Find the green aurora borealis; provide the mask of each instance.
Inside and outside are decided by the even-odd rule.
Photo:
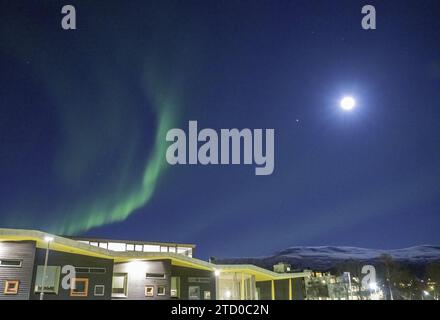
[[[13,92],[6,107],[11,110],[17,109],[18,124],[22,121],[22,114],[40,107],[41,118],[26,119],[27,131],[35,133],[26,135],[14,155],[14,147],[3,146],[10,150],[11,158],[19,158],[40,148],[46,159],[25,159],[26,166],[34,170],[20,172],[22,179],[17,178],[15,193],[7,203],[2,203],[2,210],[10,214],[0,222],[3,227],[32,228],[60,234],[77,234],[99,226],[124,220],[137,209],[144,207],[151,198],[167,166],[165,155],[166,147],[165,134],[179,119],[181,98],[181,82],[188,76],[191,57],[186,57],[184,52],[191,45],[178,37],[164,40],[163,35],[170,33],[169,27],[159,14],[140,22],[139,28],[149,29],[154,23],[154,31],[142,38],[135,38],[112,22],[112,11],[104,12],[97,22],[92,9],[88,11],[81,7],[82,29],[70,33],[62,31],[58,26],[59,15],[49,14],[53,6],[47,4],[46,24],[40,23],[37,28],[25,28],[26,11],[32,15],[32,5],[26,8],[16,5],[23,20],[1,20],[2,53],[9,57],[12,63],[18,65],[22,78],[18,79],[23,92]],[[185,30],[174,30],[175,35],[185,35]],[[162,14],[174,16],[166,7]],[[135,46],[136,50],[126,49]]]

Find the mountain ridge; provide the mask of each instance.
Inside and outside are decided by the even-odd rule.
[[[440,262],[440,245],[424,244],[405,248],[393,249],[372,249],[348,246],[293,246],[277,251],[271,255],[255,257],[246,257],[240,258],[236,257],[226,258],[213,258],[214,263],[221,264],[243,264],[250,263],[271,270],[274,264],[281,262],[285,262],[291,264],[294,269],[310,269],[320,271],[327,271],[335,267],[339,264],[354,260],[360,263],[376,265],[382,264],[381,260],[383,255],[389,255],[395,261],[412,269],[417,269],[431,263]]]

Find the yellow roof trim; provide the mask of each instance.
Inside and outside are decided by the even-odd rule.
[[[252,265],[218,265],[190,257],[175,253],[134,252],[117,252],[93,246],[74,240],[34,230],[14,229],[4,229],[0,228],[0,241],[27,241],[25,240],[35,241],[38,248],[46,248],[47,242],[44,240],[47,235],[53,238],[50,244],[51,250],[84,255],[102,258],[111,259],[115,262],[121,262],[137,260],[149,260],[170,259],[173,265],[203,270],[213,271],[218,270],[225,273],[238,272],[254,275],[257,281],[278,280],[308,276],[304,273],[277,273]]]

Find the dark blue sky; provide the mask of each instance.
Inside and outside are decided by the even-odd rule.
[[[0,68],[0,226],[32,228],[50,231],[69,230],[80,221],[99,221],[99,226],[82,233],[97,237],[198,243],[198,256],[246,256],[263,254],[294,245],[345,245],[378,248],[392,248],[440,242],[440,6],[438,1],[164,1],[38,1],[1,1]],[[102,215],[134,202],[139,192],[145,195],[141,181],[155,153],[155,138],[166,144],[164,136],[160,136],[158,114],[172,114],[174,126],[185,128],[189,120],[197,120],[200,127],[221,128],[275,128],[275,172],[269,176],[255,176],[253,166],[166,166],[154,177],[153,192],[142,205],[123,218]],[[61,6],[74,4],[77,11],[77,31],[65,31],[60,28]],[[361,28],[361,7],[366,4],[376,5],[378,30],[366,31]],[[339,101],[347,93],[357,98],[357,109],[346,114],[339,109]]]

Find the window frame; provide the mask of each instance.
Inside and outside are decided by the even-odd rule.
[[[100,297],[105,296],[105,285],[95,285],[94,288],[94,292],[93,290],[94,296],[98,296]],[[96,291],[97,288],[102,288],[102,294],[98,294]]]
[[[157,273],[151,272],[147,272],[145,275],[146,278],[148,279],[152,279],[161,280],[166,279],[166,274],[164,273],[159,272]]]
[[[112,281],[111,296],[117,298],[127,298],[128,296],[128,284],[129,282],[128,277],[128,273],[120,272],[116,272],[118,273],[113,273],[112,277]],[[124,293],[115,293],[113,292],[114,288],[113,286],[115,277],[124,277],[124,283],[123,290],[124,288]]]
[[[20,281],[18,280],[5,280],[5,284],[4,291],[3,293],[6,295],[17,295],[19,290]],[[14,284],[13,291],[11,291],[9,290],[9,286],[10,284]]]
[[[46,271],[46,278],[51,270],[54,270],[55,273],[54,278],[54,285],[53,290],[47,287],[48,284],[45,280],[45,288],[40,288],[41,284],[41,278],[38,278],[38,271],[40,268],[41,277],[43,276],[44,270],[44,265],[37,265],[37,272],[35,278],[34,294],[35,293],[39,293],[44,292],[44,294],[53,294],[58,295],[59,291],[60,284],[61,268],[60,266],[47,266]]]
[[[180,299],[180,276],[173,276],[171,277],[170,290],[170,297]],[[173,282],[174,284],[176,286],[173,286]]]
[[[71,280],[70,297],[87,297],[88,295],[89,279],[87,278],[72,278]],[[76,282],[84,282],[85,284],[84,286],[85,290],[81,292],[75,292],[76,288],[73,287],[76,287]],[[74,283],[75,285],[73,285]]]
[[[0,259],[0,267],[13,268],[21,268],[23,263],[23,260],[21,259]],[[6,262],[9,261],[19,262],[19,265],[6,265],[2,263],[5,262]]]
[[[166,286],[164,285],[158,285],[157,288],[157,296],[166,296]],[[160,292],[160,289],[163,289],[163,293]]]
[[[154,285],[146,285],[144,289],[144,293],[146,297],[154,297]],[[150,294],[149,292],[148,294],[148,290],[151,290]]]

